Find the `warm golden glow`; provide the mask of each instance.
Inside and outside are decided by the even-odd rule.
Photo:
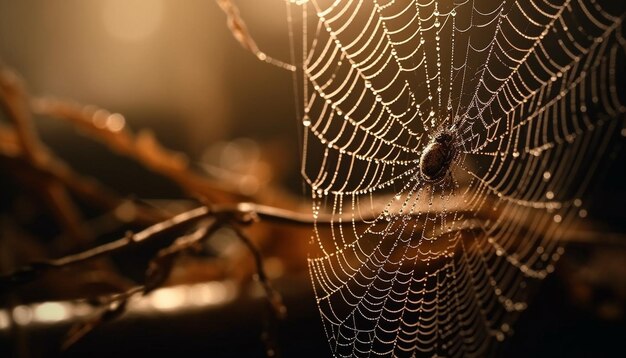
[[[22,325],[26,325],[30,323],[32,321],[33,315],[32,309],[29,306],[23,305],[19,306],[18,306],[13,309],[13,319],[17,324]]]
[[[8,313],[5,311],[0,311],[0,330],[4,329],[9,328],[10,324],[10,319]]]
[[[66,319],[71,315],[68,309],[65,304],[57,302],[47,302],[37,305],[34,309],[34,317],[36,321],[47,322],[57,322]]]
[[[102,15],[102,21],[108,33],[113,36],[122,40],[129,41],[140,41],[146,39],[158,29],[161,23],[163,12],[163,0],[109,0],[103,2]]]
[[[179,308],[185,304],[186,298],[186,291],[178,288],[173,287],[169,288],[165,288],[159,289],[155,291],[151,294],[150,300],[154,308],[161,310],[171,310]]]

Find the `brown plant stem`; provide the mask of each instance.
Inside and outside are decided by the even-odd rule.
[[[261,51],[249,32],[245,23],[241,16],[238,8],[232,0],[216,0],[217,4],[225,14],[227,18],[227,25],[233,35],[243,48],[251,52],[260,60],[284,69],[290,71],[294,71],[296,70],[295,66],[276,59],[269,56],[265,53]]]
[[[212,218],[216,220],[218,226],[229,225],[235,227],[248,225],[259,220],[280,224],[311,226],[315,221],[319,224],[327,224],[352,225],[352,220],[347,216],[342,217],[322,215],[316,221],[309,215],[273,207],[249,203],[241,203],[232,205],[225,205],[203,206],[190,210],[158,223],[136,233],[128,233],[125,237],[76,254],[56,259],[32,263],[19,269],[12,273],[4,276],[0,276],[0,292],[20,284],[31,281],[40,276],[46,271],[65,267],[106,255],[112,254],[155,238],[183,228],[190,227],[203,219]],[[458,230],[465,230],[476,227],[476,223],[470,223]],[[365,217],[356,222],[361,223],[374,219],[371,217]]]
[[[114,191],[92,178],[84,176],[76,172],[50,152],[46,162],[35,165],[25,157],[16,133],[14,129],[0,125],[0,161],[19,178],[20,182],[26,184],[32,183],[37,187],[42,187],[45,181],[54,181],[59,183],[70,191],[86,201],[106,210],[114,210],[128,201],[122,198]],[[164,213],[144,205],[132,203],[135,214],[135,221],[141,224],[152,224],[166,219]]]
[[[41,98],[32,102],[33,111],[38,114],[67,121],[91,137],[107,146],[111,151],[127,157],[139,163],[148,169],[162,176],[171,180],[188,193],[199,198],[220,202],[230,202],[251,199],[242,193],[235,187],[227,183],[215,182],[193,171],[186,155],[182,153],[170,150],[162,146],[151,132],[144,130],[134,134],[127,127],[119,128],[111,128],[106,125],[106,119],[112,114],[102,109],[98,109],[92,106],[82,106],[73,102],[66,101],[50,98]]]
[[[49,152],[39,139],[33,126],[32,115],[30,111],[27,91],[23,82],[16,73],[6,68],[0,68],[0,105],[14,126],[17,139],[26,160],[34,167],[45,166],[50,160]],[[57,220],[65,230],[79,246],[85,246],[89,240],[91,234],[80,225],[82,219],[80,214],[64,187],[54,180],[43,182],[40,189],[43,193],[43,198],[48,204]]]

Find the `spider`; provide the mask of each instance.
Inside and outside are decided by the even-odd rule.
[[[438,183],[445,179],[449,172],[452,163],[458,154],[454,127],[449,129],[444,129],[438,132],[424,149],[420,157],[419,170],[421,179],[429,183]]]

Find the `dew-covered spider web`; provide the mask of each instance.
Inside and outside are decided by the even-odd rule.
[[[302,173],[312,192],[313,214],[317,221],[311,240],[309,271],[330,348],[335,356],[482,356],[494,353],[498,342],[512,334],[515,317],[526,308],[536,282],[553,271],[569,233],[587,216],[585,191],[601,172],[614,144],[622,139],[626,105],[624,81],[626,45],[623,1],[565,0],[446,0],[287,0],[298,72],[303,130]],[[451,159],[438,167],[445,174],[428,181],[419,168],[425,149],[444,133],[449,135],[447,150],[439,153]]]

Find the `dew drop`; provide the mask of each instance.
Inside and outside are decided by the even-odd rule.
[[[545,181],[548,181],[551,177],[551,173],[549,171],[545,171],[543,174],[543,177]]]
[[[547,193],[546,191],[546,198],[551,200],[552,199],[554,198],[554,193],[552,191],[548,191]]]

